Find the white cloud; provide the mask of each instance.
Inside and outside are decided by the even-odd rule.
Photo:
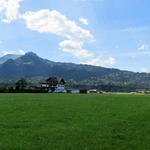
[[[83,63],[80,64],[85,64],[97,66],[110,66],[116,63],[116,62],[115,58],[111,57],[107,58],[109,59],[104,60],[103,61],[101,57],[97,57],[97,58],[92,59],[87,62]]]
[[[20,49],[18,52],[23,55],[25,54],[25,51]]]
[[[103,66],[108,65],[112,65],[116,63],[116,62],[115,58],[111,57],[110,57],[102,63],[105,65]]]
[[[22,50],[17,50],[19,51],[2,51],[1,53],[4,55],[12,54],[17,55],[24,55],[26,53]]]
[[[1,53],[4,55],[12,54],[16,54],[16,52],[14,51],[2,51]]]
[[[147,68],[143,68],[142,67],[141,72],[148,73],[149,72]]]
[[[137,49],[139,50],[146,50],[148,47],[148,45],[142,44],[144,45],[140,45],[142,46]]]
[[[82,27],[77,26],[75,22],[67,19],[66,16],[62,15],[62,14],[55,10],[51,11],[47,9],[45,9],[37,12],[33,12],[31,11],[27,12],[23,15],[22,16],[23,19],[25,19],[27,26],[29,29],[37,31],[41,33],[50,33],[58,35],[72,40],[81,41],[88,42],[86,41],[91,41],[93,40],[93,36],[90,32],[90,31],[80,28]]]
[[[89,52],[89,51],[82,48],[83,47],[83,43],[82,41],[80,42],[78,41],[66,40],[60,43],[59,44],[60,48],[65,52],[69,52],[70,53],[76,57],[80,59],[83,59],[88,58],[93,56],[93,54]]]
[[[0,15],[4,15],[7,17],[4,19],[2,19],[2,22],[10,23],[11,21],[17,19],[19,16],[19,11],[18,11],[20,7],[19,3],[24,0],[0,0]]]
[[[84,24],[87,25],[88,25],[88,20],[84,18],[80,18],[79,21]]]
[[[37,31],[41,33],[49,33],[57,35],[69,39],[59,43],[60,48],[65,52],[68,52],[72,54],[76,57],[82,59],[92,56],[94,54],[92,54],[87,50],[83,49],[83,46],[85,42],[92,42],[94,39],[93,35],[90,32],[90,31],[84,29],[79,26],[73,21],[68,20],[66,16],[63,15],[59,12],[55,10],[51,11],[47,9],[42,9],[44,10],[39,10],[38,12],[34,12],[30,11],[26,12],[22,17],[26,22],[27,28],[32,30]]]
[[[79,49],[78,52],[76,50],[72,49],[70,49],[64,48],[63,51],[66,52],[70,53],[76,57],[77,58],[81,59],[85,59],[91,57],[93,54],[84,49]]]

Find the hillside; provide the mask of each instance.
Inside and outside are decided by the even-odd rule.
[[[6,55],[2,57],[0,57],[0,64],[2,64],[6,62],[7,60],[12,59],[14,60],[20,57],[22,55],[17,55],[9,54],[7,55]]]
[[[117,69],[113,69],[101,67],[86,65],[81,64],[65,63],[56,62],[50,61],[46,59],[41,58],[34,53],[30,52],[26,54],[15,59],[10,59],[0,65],[0,81],[1,83],[6,82],[14,82],[20,78],[22,77],[26,78],[29,82],[37,84],[41,78],[45,78],[47,77],[54,76],[63,77],[67,82],[69,86],[77,86],[75,87],[82,86],[93,87],[97,87],[101,85],[126,86],[139,87],[143,87],[147,88],[150,87],[150,74],[144,73],[137,73],[126,71],[122,71]]]

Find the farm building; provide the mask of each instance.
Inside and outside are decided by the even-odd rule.
[[[41,79],[40,84],[41,84],[41,88],[47,90],[48,92],[59,93],[64,93],[65,91],[65,87],[66,81],[62,78],[55,77],[51,77],[46,79]]]
[[[89,93],[97,93],[97,90],[95,89],[91,89],[90,88]]]

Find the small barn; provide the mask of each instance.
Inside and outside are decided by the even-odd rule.
[[[91,89],[90,88],[89,93],[97,93],[97,90],[95,89]]]

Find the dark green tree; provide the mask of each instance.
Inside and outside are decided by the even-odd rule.
[[[8,86],[8,88],[7,88],[9,93],[14,93],[14,87],[12,86]]]
[[[16,83],[16,91],[20,92],[24,92],[24,90],[27,85],[27,83],[25,79],[23,78],[19,79]]]

